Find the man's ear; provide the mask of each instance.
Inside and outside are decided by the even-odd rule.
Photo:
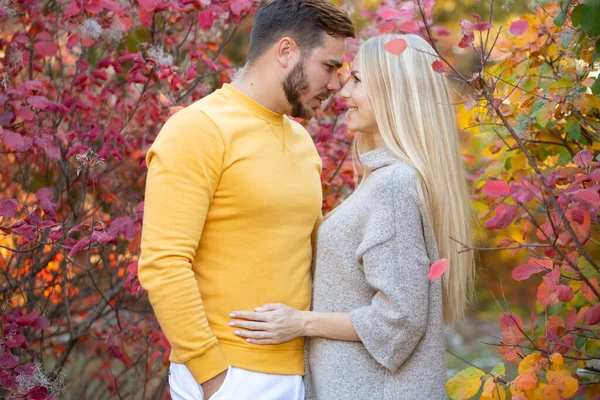
[[[277,42],[276,53],[277,59],[282,68],[286,69],[294,65],[295,65],[296,61],[299,56],[300,51],[296,43],[292,38],[288,37],[284,37]]]

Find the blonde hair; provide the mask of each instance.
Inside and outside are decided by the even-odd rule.
[[[442,277],[444,316],[447,323],[464,320],[465,310],[472,296],[475,266],[473,251],[459,252],[462,247],[457,241],[470,247],[473,240],[472,229],[473,213],[459,146],[454,108],[451,104],[450,90],[445,77],[432,69],[432,63],[437,59],[431,46],[421,37],[414,35],[382,35],[366,41],[359,49],[361,77],[367,97],[373,109],[378,127],[385,144],[397,157],[415,168],[420,176],[417,186],[426,216],[434,231],[440,258],[447,258],[450,264]],[[360,163],[358,153],[374,149],[369,135],[358,133],[353,148],[355,162]],[[384,46],[389,40],[403,38],[408,46],[399,57],[385,50]]]

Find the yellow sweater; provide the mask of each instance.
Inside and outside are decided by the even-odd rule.
[[[281,302],[301,310],[309,310],[311,295],[310,265],[312,257],[311,234],[321,214],[322,191],[320,181],[321,161],[309,135],[301,125],[262,106],[229,85],[178,112],[167,121],[147,155],[148,170],[139,272],[140,282],[147,292],[159,322],[172,347],[170,360],[185,364],[199,384],[227,369],[228,365],[259,372],[277,374],[304,374],[303,338],[279,345],[251,345],[233,334],[234,329],[228,326],[230,313],[235,310],[251,310],[266,303]]]

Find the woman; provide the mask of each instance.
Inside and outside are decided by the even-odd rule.
[[[310,398],[321,400],[346,399],[445,399],[446,370],[445,365],[444,322],[456,322],[462,318],[472,287],[474,260],[471,252],[459,253],[461,244],[471,244],[471,208],[460,155],[456,125],[447,82],[442,75],[433,71],[431,65],[436,60],[432,47],[423,39],[412,34],[374,37],[362,45],[354,61],[351,77],[341,92],[348,104],[348,128],[357,133],[355,151],[364,172],[362,181],[353,195],[325,219],[318,232],[313,294],[313,312],[302,312],[280,304],[269,304],[250,312],[236,311],[232,313],[232,323],[237,335],[256,345],[280,343],[302,335],[312,337],[307,346],[307,390]],[[441,257],[449,259],[449,266],[442,279],[428,280],[430,265]],[[409,47],[399,56],[387,52],[383,46],[394,38],[403,38]]]

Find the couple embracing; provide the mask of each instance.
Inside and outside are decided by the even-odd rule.
[[[473,261],[471,253],[459,253],[459,243],[471,243],[471,208],[459,150],[454,112],[446,79],[432,70],[433,50],[426,41],[415,35],[373,37],[362,45],[353,62],[350,80],[341,88],[337,73],[344,61],[345,39],[355,35],[350,16],[327,0],[272,0],[263,2],[255,15],[246,65],[234,81],[170,117],[147,154],[148,171],[139,276],[172,349],[169,381],[172,399],[225,400],[444,399],[446,382],[444,324],[461,320],[472,287]],[[348,128],[356,134],[353,152],[364,173],[361,184],[343,204],[322,219],[321,161],[308,132],[288,115],[309,120],[327,97],[340,90],[348,106]],[[442,279],[428,280],[430,265],[442,257],[451,261]],[[409,46],[400,56],[387,52],[383,46],[393,37],[402,37]]]

